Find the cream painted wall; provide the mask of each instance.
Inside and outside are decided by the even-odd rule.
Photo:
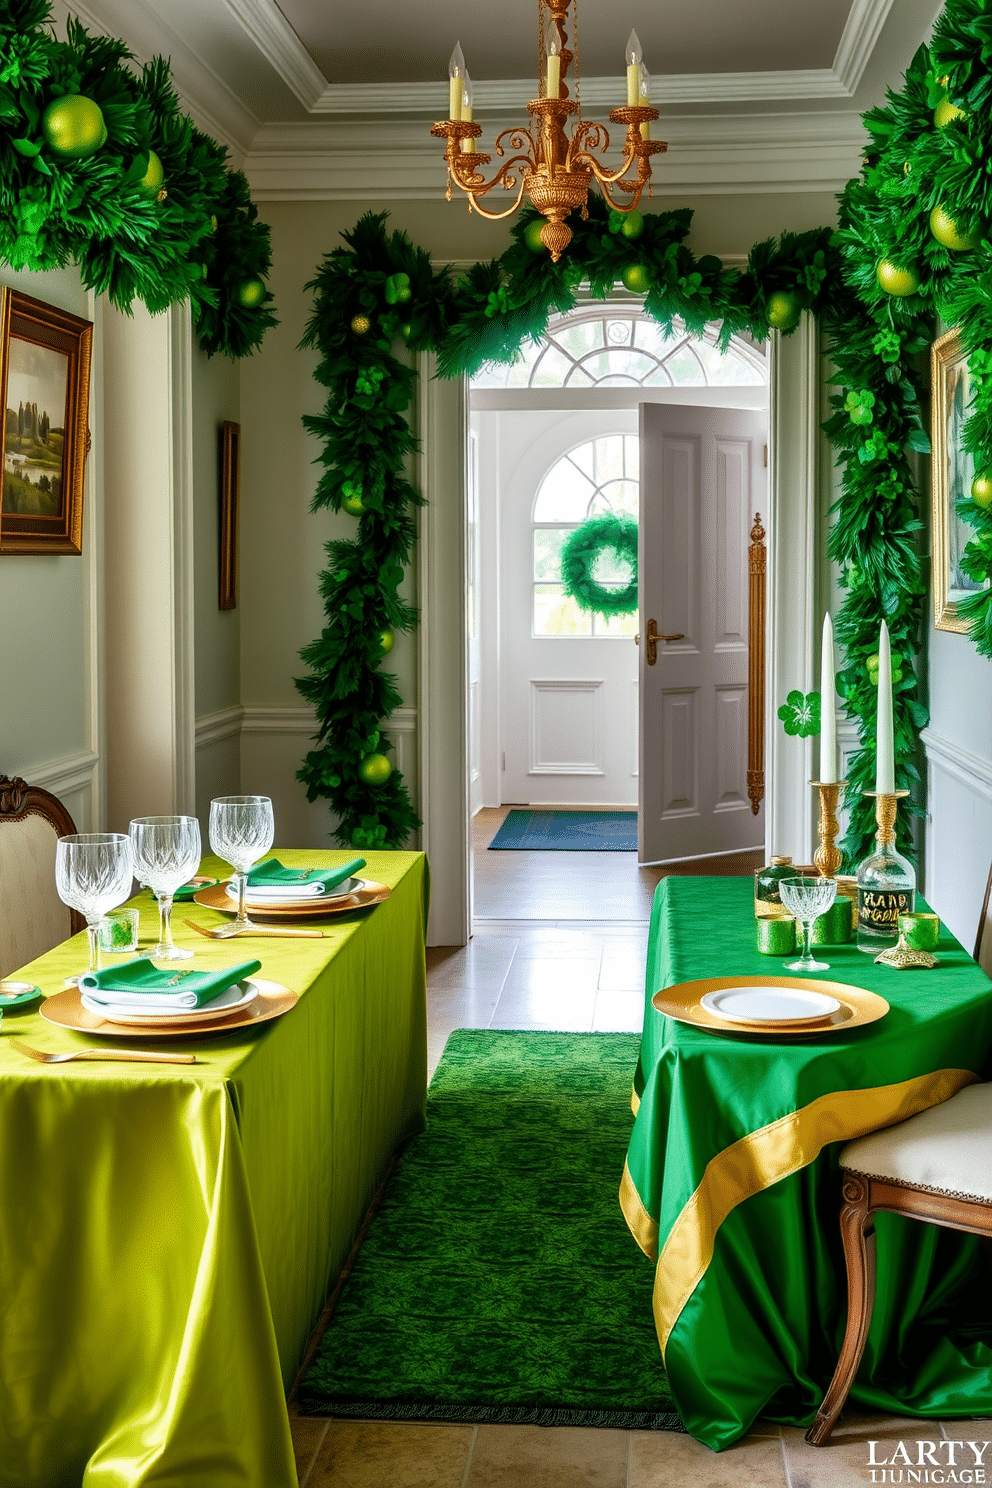
[[[196,811],[206,843],[210,800],[215,796],[240,792],[241,664],[241,608],[223,611],[218,608],[219,519],[219,437],[224,420],[240,422],[240,364],[220,355],[209,359],[194,344],[191,362],[192,401],[191,426],[193,497],[195,701],[196,724]]]
[[[362,211],[356,203],[267,201],[264,213],[272,229],[273,268],[270,280],[282,322],[241,369],[242,455],[241,688],[246,715],[242,740],[242,787],[271,794],[277,806],[277,840],[325,844],[329,825],[326,807],[308,805],[294,774],[308,745],[308,719],[292,681],[302,670],[297,652],[322,629],[323,617],[317,585],[327,539],[354,533],[354,519],[326,512],[311,516],[308,508],[318,477],[318,444],[299,424],[302,413],[320,411],[323,392],[312,379],[317,355],[297,349],[312,311],[312,293],[305,289],[325,254],[341,244],[340,233],[353,225]],[[745,254],[754,242],[787,229],[802,230],[835,221],[836,201],[827,193],[703,196],[695,202],[656,195],[651,211],[691,205],[697,209],[690,242],[698,253]],[[438,261],[486,259],[499,254],[509,241],[509,226],[469,216],[463,202],[376,202],[376,210],[389,210],[389,228],[403,229]],[[390,658],[406,705],[416,704],[416,647],[414,637],[401,637]]]
[[[928,807],[926,838],[926,893],[930,902],[970,952],[973,946],[992,855],[992,662],[980,656],[965,635],[935,629],[930,617],[928,662],[931,720],[923,735],[927,761]]]
[[[99,335],[94,346],[94,374],[89,408],[95,447],[87,462],[82,556],[0,556],[0,773],[19,774],[60,794],[82,830],[100,825],[100,784],[99,653],[100,498],[98,425],[100,420]],[[94,318],[89,298],[75,267],[43,273],[15,273],[5,268],[0,283],[87,319]]]
[[[218,605],[219,521],[219,441],[223,421],[240,422],[240,364],[222,356],[208,357],[194,345],[192,360],[192,416],[191,420],[194,526],[194,598],[196,677],[195,702],[197,719],[240,704],[240,609],[221,611]]]

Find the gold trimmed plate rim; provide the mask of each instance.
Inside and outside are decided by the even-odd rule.
[[[346,896],[316,904],[310,899],[262,906],[256,903],[247,906],[251,919],[282,918],[317,918],[352,912],[357,909],[382,902],[390,897],[392,890],[387,886],[370,879],[363,879],[364,887]],[[226,890],[227,880],[223,880],[218,884],[193,895],[193,903],[236,916],[237,906]]]
[[[300,997],[283,985],[270,980],[252,977],[259,993],[252,1001],[229,1013],[217,1015],[216,1020],[189,1021],[171,1020],[168,1027],[112,1023],[83,1008],[78,987],[67,988],[46,999],[40,1009],[41,1016],[54,1025],[98,1037],[130,1039],[184,1040],[237,1031],[277,1018],[294,1008]]]
[[[660,989],[651,999],[655,1010],[681,1023],[724,1036],[767,1040],[790,1039],[810,1039],[844,1032],[879,1021],[889,1012],[889,1004],[883,996],[858,986],[813,978],[776,977],[754,974],[746,977],[724,977],[695,980]],[[814,1023],[748,1023],[724,1020],[701,1006],[699,1000],[707,992],[743,988],[756,985],[820,991],[841,1003],[837,1011]]]

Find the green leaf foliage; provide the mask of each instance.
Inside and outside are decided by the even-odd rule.
[[[179,106],[167,63],[159,57],[137,72],[124,42],[90,35],[70,18],[64,42],[50,31],[48,0],[0,0],[0,259],[17,269],[44,270],[77,263],[83,282],[125,312],[140,300],[153,314],[188,299],[199,342],[207,354],[246,355],[259,344],[267,327],[276,323],[266,291],[250,306],[242,304],[242,286],[264,277],[270,267],[269,230],[259,222],[244,177],[226,167],[227,150],[199,131]],[[67,95],[81,95],[99,106],[107,133],[102,145],[80,159],[58,154],[44,133],[45,109]],[[154,155],[162,165],[161,186],[143,183]]]

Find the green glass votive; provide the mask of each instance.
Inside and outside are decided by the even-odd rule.
[[[838,945],[851,941],[854,926],[853,901],[845,895],[838,895],[830,909],[814,921],[811,940],[812,945]]]
[[[786,915],[757,917],[755,921],[756,945],[758,951],[763,955],[782,956],[794,952],[797,946],[796,933],[796,922],[793,916]]]
[[[907,946],[913,949],[933,951],[937,948],[940,929],[940,919],[936,914],[926,913],[903,913],[898,916],[898,929]]]

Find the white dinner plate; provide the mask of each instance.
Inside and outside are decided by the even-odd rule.
[[[818,991],[777,986],[764,986],[756,984],[742,988],[726,988],[706,993],[700,999],[700,1005],[715,1015],[729,1021],[752,1024],[761,1023],[773,1024],[778,1023],[800,1024],[818,1021],[828,1017],[839,1009],[841,1003],[835,998]]]
[[[145,1013],[131,1009],[101,1004],[84,993],[81,997],[82,1004],[89,1011],[109,1022],[128,1025],[157,1024],[164,1026],[172,1019],[182,1023],[208,1019],[222,1013],[229,1013],[246,1006],[258,996],[258,989],[251,979],[233,985],[200,1008],[184,1008],[173,1010],[160,1009]]]
[[[303,895],[288,885],[278,893],[259,894],[250,888],[246,889],[246,905],[260,909],[267,905],[278,906],[301,904],[318,906],[329,904],[347,897],[363,887],[364,880],[353,876],[324,895]],[[236,887],[229,882],[225,889],[229,897],[236,903],[238,898]]]

